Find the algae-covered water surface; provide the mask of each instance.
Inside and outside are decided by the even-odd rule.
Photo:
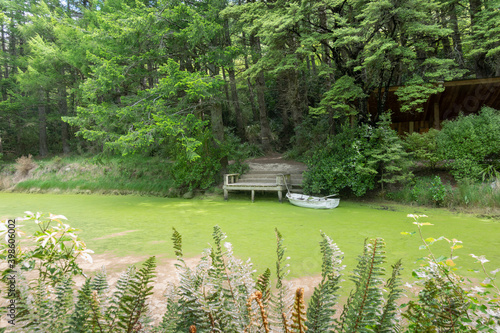
[[[280,204],[276,199],[263,198],[253,203],[242,197],[225,202],[218,198],[189,200],[131,196],[65,195],[6,193],[0,193],[0,215],[1,219],[22,216],[25,210],[64,214],[69,220],[69,224],[81,230],[80,235],[97,254],[110,253],[117,256],[134,255],[155,255],[161,257],[173,258],[171,235],[173,226],[182,234],[185,257],[198,256],[211,241],[213,226],[218,224],[228,236],[227,241],[233,244],[235,253],[243,259],[251,258],[259,273],[267,267],[274,269],[276,242],[274,229],[278,228],[283,235],[290,259],[291,278],[317,274],[321,271],[321,256],[319,251],[320,231],[324,232],[333,238],[345,255],[345,262],[348,270],[352,270],[356,258],[362,250],[364,238],[382,237],[386,240],[388,262],[392,263],[402,257],[406,269],[404,275],[408,276],[417,259],[426,253],[418,249],[421,243],[417,235],[405,236],[400,233],[418,231],[407,214],[424,214],[429,217],[421,220],[434,225],[424,227],[425,237],[436,237],[443,236],[463,241],[463,248],[455,252],[460,258],[456,266],[463,266],[462,275],[475,276],[466,269],[479,268],[468,254],[485,255],[492,262],[487,264],[492,270],[500,266],[500,222],[468,215],[452,213],[442,209],[429,209],[399,205],[388,207],[378,205],[343,201],[338,208],[331,210],[315,210],[296,207],[286,203]],[[436,243],[436,254],[449,255],[447,242]],[[31,230],[35,226],[25,226]]]

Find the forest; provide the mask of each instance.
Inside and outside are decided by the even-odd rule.
[[[428,97],[445,89],[438,83],[449,80],[500,76],[500,0],[275,0],[269,1],[185,0],[66,0],[1,0],[0,101],[0,153],[5,158],[31,154],[40,157],[62,154],[112,154],[150,156],[175,162],[172,168],[180,173],[193,168],[198,178],[211,179],[227,168],[228,161],[263,152],[285,152],[291,157],[329,155],[316,147],[337,135],[344,135],[344,143],[354,136],[376,137],[390,147],[396,138],[388,138],[380,128],[390,123],[385,101],[390,86],[400,86],[396,93],[404,112],[419,112]],[[374,167],[383,181],[384,168],[393,173],[380,146],[366,148],[379,164],[372,167],[369,159],[361,160],[358,174],[371,174]],[[368,111],[367,100],[372,93],[376,95],[377,109]],[[498,156],[498,149],[483,153],[481,164],[493,155]],[[187,179],[183,186],[206,187],[200,182]],[[309,189],[319,192],[327,188],[310,183]],[[488,119],[498,118],[493,109]],[[352,188],[356,194],[365,191]]]

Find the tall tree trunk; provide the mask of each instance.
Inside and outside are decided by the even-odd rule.
[[[331,58],[329,53],[329,49],[327,44],[328,40],[326,39],[321,40],[323,48],[323,61],[329,71],[332,69]],[[324,6],[320,6],[318,10],[319,19],[320,25],[326,32],[327,30],[327,21],[326,10]],[[335,125],[333,109],[331,107],[327,107],[329,127],[329,134],[335,134]],[[331,86],[334,80],[333,74],[331,72],[326,79],[326,89],[327,91],[331,89]]]
[[[70,154],[69,137],[69,126],[66,122],[61,119],[61,136],[62,148],[63,154]],[[59,91],[59,111],[61,118],[66,116],[68,113],[67,92],[66,87],[61,85],[58,89]]]
[[[316,56],[312,55],[310,57],[311,63],[311,67],[312,73],[311,71],[312,77],[316,77],[317,73],[315,57]]]
[[[226,71],[224,67],[222,67],[222,71],[224,83],[224,89],[226,100],[225,104],[229,103],[230,99],[228,86],[227,81],[226,75]]]
[[[46,117],[46,109],[49,101],[48,92],[44,93],[42,89],[39,93],[38,115],[39,127],[39,153],[42,157],[48,155],[47,135],[47,131],[46,126],[47,128]]]
[[[231,100],[236,120],[236,132],[241,140],[245,140],[245,126],[241,108],[240,106],[236,83],[235,75],[234,64],[233,60],[231,58],[228,68],[229,79],[231,94]],[[229,23],[228,19],[224,19],[224,31],[225,43],[228,48],[232,46],[230,34]]]
[[[258,111],[255,105],[255,96],[254,92],[253,85],[249,76],[247,76],[247,87],[248,85],[250,103],[254,122],[258,122],[259,120],[259,116]],[[247,71],[249,68],[248,58],[247,54],[250,53],[246,51],[246,44],[247,46],[246,36],[244,32],[243,31],[242,36],[243,42],[245,46],[244,59],[245,70]]]
[[[224,142],[224,129],[221,103],[218,101],[214,101],[213,107],[211,109],[211,124],[212,132],[216,141],[214,144],[217,148],[220,143]],[[221,176],[227,172],[228,161],[227,154],[220,160],[221,168]]]
[[[457,1],[455,1],[450,4],[450,13],[451,27],[453,31],[452,37],[453,43],[454,52],[454,56],[460,66],[464,69],[465,65],[463,53],[461,36],[458,23],[457,10]]]
[[[271,131],[268,118],[266,105],[265,98],[265,84],[264,73],[260,70],[256,77],[257,98],[259,109],[259,118],[261,130],[261,141],[264,151],[271,151]],[[260,58],[261,52],[260,41],[258,37],[252,34],[250,37],[250,42],[255,58],[253,61],[255,65]]]
[[[231,94],[231,98],[235,114],[236,122],[236,131],[241,140],[245,140],[245,126],[242,111],[240,105],[238,96],[235,76],[235,72],[233,68],[228,69],[230,84]]]
[[[488,76],[488,67],[485,60],[486,55],[485,51],[474,55],[474,67],[475,73],[477,78],[483,78]],[[471,28],[474,33],[477,29],[478,21],[478,15],[481,11],[482,1],[480,0],[469,0],[470,9],[471,23]]]
[[[3,54],[7,54],[5,33],[4,29],[5,27],[2,23],[1,28],[1,41]],[[4,69],[2,77],[6,79],[8,79],[9,75],[9,64],[7,59],[5,59],[3,65]],[[7,100],[7,90],[5,85],[2,85],[1,89],[2,99],[3,101]],[[0,66],[0,72],[2,72],[2,68]]]
[[[293,133],[293,128],[290,122],[289,117],[290,119],[289,105],[287,95],[288,85],[287,83],[288,79],[284,72],[280,72],[276,77],[276,81],[278,92],[278,101],[277,106],[281,114],[283,129],[282,133],[280,135],[281,142],[286,145],[288,144],[291,138],[291,133]]]

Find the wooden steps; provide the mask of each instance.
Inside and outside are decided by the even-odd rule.
[[[282,193],[289,191],[297,193],[302,193],[303,170],[305,171],[305,166],[297,163],[293,165],[285,163],[249,163],[251,169],[247,173],[242,175],[236,174],[231,174],[225,175],[224,184],[224,197],[227,201],[229,191],[251,191],[251,197],[253,202],[256,191],[277,191],[280,202],[282,202]]]

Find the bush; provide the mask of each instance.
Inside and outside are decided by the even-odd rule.
[[[342,192],[347,193],[353,193],[357,196],[362,196],[369,190],[374,188],[376,172],[374,162],[366,157],[367,150],[371,149],[367,133],[367,128],[343,126],[339,134],[328,138],[325,143],[324,141],[312,150],[312,155],[306,162],[308,168],[304,175],[304,181],[303,185],[306,193],[322,194],[330,194]]]
[[[415,161],[418,161],[424,163],[424,165],[433,169],[435,168],[437,164],[441,159],[440,155],[438,153],[437,136],[439,132],[438,130],[431,128],[428,132],[420,134],[415,132],[409,135],[405,138],[404,143],[405,147]]]
[[[462,179],[481,180],[483,171],[487,166],[491,166],[496,171],[500,170],[499,166],[500,150],[500,112],[488,107],[483,107],[478,115],[460,116],[455,120],[443,123],[443,127],[437,137],[439,153],[447,160],[452,168],[452,172],[456,179]]]
[[[30,171],[38,166],[37,165],[33,160],[31,155],[26,156],[28,157],[24,156],[20,157],[21,158],[16,159],[16,163],[15,167],[18,174],[24,177],[28,175],[29,171]]]
[[[433,202],[437,205],[441,205],[444,201],[446,197],[447,193],[447,190],[445,186],[442,182],[440,177],[436,175],[433,178],[430,185],[430,192],[432,199]]]
[[[390,113],[386,113],[381,116],[376,128],[372,130],[370,137],[371,148],[366,151],[367,157],[375,165],[378,172],[379,182],[381,184],[382,192],[384,192],[384,183],[391,184],[408,181],[414,176],[409,170],[409,164],[408,155],[404,150],[402,141],[394,130],[390,128],[391,118]]]

